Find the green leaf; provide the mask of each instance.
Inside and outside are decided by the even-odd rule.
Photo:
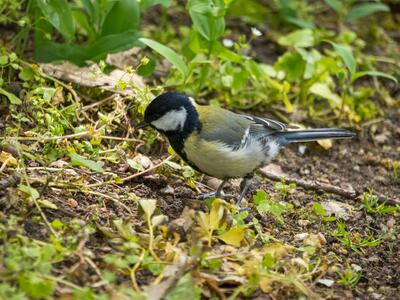
[[[186,273],[183,277],[179,279],[178,283],[171,292],[167,294],[168,295],[164,298],[167,300],[178,300],[185,299],[196,300],[200,300],[201,298],[201,289],[195,283],[195,282],[192,277],[191,272]]]
[[[8,62],[8,56],[6,55],[0,55],[0,66],[3,66],[7,64]]]
[[[72,40],[74,36],[75,32],[75,28],[72,15],[71,8],[66,0],[37,0],[37,3],[44,16],[47,20],[49,22],[63,35],[66,40]]]
[[[377,12],[386,12],[390,11],[389,7],[386,5],[381,3],[377,3],[369,2],[371,3],[366,3],[360,4],[353,6],[345,17],[346,22],[347,21],[354,21],[363,17],[365,17],[373,14]]]
[[[0,88],[0,94],[1,94],[7,97],[11,104],[15,105],[19,105],[22,104],[22,101],[16,96],[12,93],[9,92],[2,88]]]
[[[142,9],[143,10],[147,10],[149,7],[154,6],[159,4],[164,7],[167,8],[171,5],[172,1],[173,0],[142,0],[140,1],[140,5]]]
[[[92,41],[96,38],[96,34],[94,30],[93,25],[90,21],[88,15],[83,11],[78,9],[74,9],[72,12],[75,21],[77,25],[85,31],[88,37],[89,41]]]
[[[27,194],[33,198],[36,199],[38,199],[40,196],[39,192],[36,189],[26,185],[20,184],[19,183],[18,188],[19,190]]]
[[[108,54],[127,50],[136,45],[139,37],[139,33],[135,31],[127,31],[123,33],[104,36],[95,41],[95,42],[84,48],[77,45],[73,45],[57,43],[49,41],[44,41],[35,47],[35,59],[41,62],[50,62],[68,60],[78,65],[83,65],[89,60],[98,61],[105,58]]]
[[[101,35],[104,36],[112,34],[118,34],[126,31],[133,30],[137,30],[139,26],[140,22],[140,8],[138,2],[135,0],[118,0],[112,8],[103,22],[102,27]]]
[[[343,5],[340,0],[324,0],[325,3],[337,12],[341,12],[342,8],[343,10]]]
[[[74,166],[82,166],[90,169],[97,172],[102,172],[104,171],[102,167],[102,165],[97,162],[87,159],[75,153],[68,154],[70,155],[71,160],[70,164]]]
[[[302,79],[305,70],[306,64],[302,57],[299,53],[294,53],[288,52],[283,55],[279,57],[277,62],[276,62],[274,67],[277,71],[281,71],[285,72],[286,76],[286,78],[289,82],[298,81]]]
[[[194,0],[190,0],[188,3],[189,11],[193,24],[194,29],[200,33],[207,41],[211,42],[217,40],[223,34],[225,29],[224,10],[224,5],[222,1]]]
[[[352,77],[352,81],[354,81],[361,77],[365,76],[380,77],[381,77],[392,80],[397,83],[399,81],[395,77],[389,74],[383,72],[372,70],[368,70],[370,71],[362,71],[354,73]]]
[[[310,29],[300,29],[302,30],[298,30],[294,31],[287,35],[279,38],[278,41],[279,44],[284,46],[299,47],[309,47],[313,46],[315,42],[313,34],[313,31]]]
[[[143,38],[139,38],[139,41],[143,43],[157,52],[165,58],[175,66],[182,74],[182,75],[186,77],[189,71],[186,65],[180,56],[174,51],[170,48],[159,43],[151,39]]]
[[[314,212],[318,214],[318,215],[325,216],[327,215],[327,213],[324,207],[318,202],[314,202],[313,204],[313,208]]]
[[[342,103],[342,99],[335,93],[331,91],[330,87],[326,84],[317,82],[310,87],[309,91],[314,94],[323,98],[328,99],[332,107],[340,107]]]
[[[18,281],[20,289],[26,293],[26,294],[34,299],[38,299],[47,298],[52,295],[56,287],[55,282],[49,279],[45,279],[41,277],[41,274],[32,273],[28,273],[18,277]]]
[[[32,68],[31,67],[27,67],[23,69],[22,69],[19,74],[19,78],[24,81],[30,81],[34,79],[34,72]]]
[[[344,62],[347,67],[352,74],[356,72],[356,61],[353,55],[351,48],[347,45],[343,44],[339,44],[329,41],[328,41],[334,48],[335,52],[339,55]]]
[[[139,203],[145,213],[147,217],[151,217],[153,214],[156,208],[157,201],[152,199],[141,199],[140,198]]]

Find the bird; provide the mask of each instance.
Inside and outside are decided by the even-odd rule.
[[[215,192],[201,195],[197,198],[204,199],[213,197],[218,198],[224,198],[223,188],[227,181],[233,178],[243,178],[240,185],[241,191],[236,203],[238,206],[246,195],[251,184],[255,170],[267,164],[276,157],[280,149],[291,143],[316,141],[322,139],[336,139],[351,138],[356,135],[350,130],[338,128],[322,128],[299,130],[293,130],[290,126],[272,119],[243,114],[239,114],[223,108],[213,106],[197,104],[193,98],[184,93],[171,91],[162,94],[154,98],[145,109],[143,120],[134,127],[138,129],[151,126],[167,138],[172,148],[183,160],[197,171],[222,180]]]

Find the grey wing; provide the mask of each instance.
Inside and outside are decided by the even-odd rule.
[[[250,128],[254,122],[247,118],[243,115],[233,113],[228,111],[225,114],[226,117],[223,122],[219,123],[219,126],[215,126],[215,123],[209,123],[207,122],[203,123],[202,129],[200,133],[200,137],[206,140],[211,141],[216,141],[221,142],[227,145],[232,147],[236,147],[241,144],[243,139],[248,133]]]
[[[223,126],[209,128],[206,124],[200,134],[201,138],[212,141],[218,141],[226,144],[234,148],[239,147],[246,142],[247,138],[251,135],[262,136],[266,136],[276,132],[287,131],[287,126],[280,122],[271,119],[256,117],[254,116],[237,114],[229,112]]]
[[[270,132],[270,133],[277,132],[286,131],[288,127],[287,126],[287,125],[278,121],[272,119],[266,118],[262,118],[254,116],[246,115],[245,116],[245,117],[253,122],[254,122],[255,125],[260,125],[264,127],[264,130],[266,130]]]

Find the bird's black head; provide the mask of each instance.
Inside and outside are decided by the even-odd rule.
[[[165,133],[172,132],[182,132],[188,134],[197,129],[198,129],[199,123],[198,116],[193,99],[182,93],[171,92],[167,92],[155,98],[148,106],[145,111],[144,117],[144,121],[139,124],[136,128],[145,127],[143,126],[149,125],[161,132]]]
[[[193,99],[192,99],[185,94],[172,92],[167,92],[155,98],[148,106],[145,111],[144,120],[135,127],[140,128],[150,125],[167,137],[172,147],[182,158],[186,160],[186,156],[183,149],[184,143],[187,137],[193,132],[201,130],[201,123],[198,116]]]

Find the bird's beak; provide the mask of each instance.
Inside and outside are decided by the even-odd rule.
[[[142,121],[135,126],[134,125],[135,129],[140,129],[145,127],[149,125],[149,123],[148,123],[144,120]]]

